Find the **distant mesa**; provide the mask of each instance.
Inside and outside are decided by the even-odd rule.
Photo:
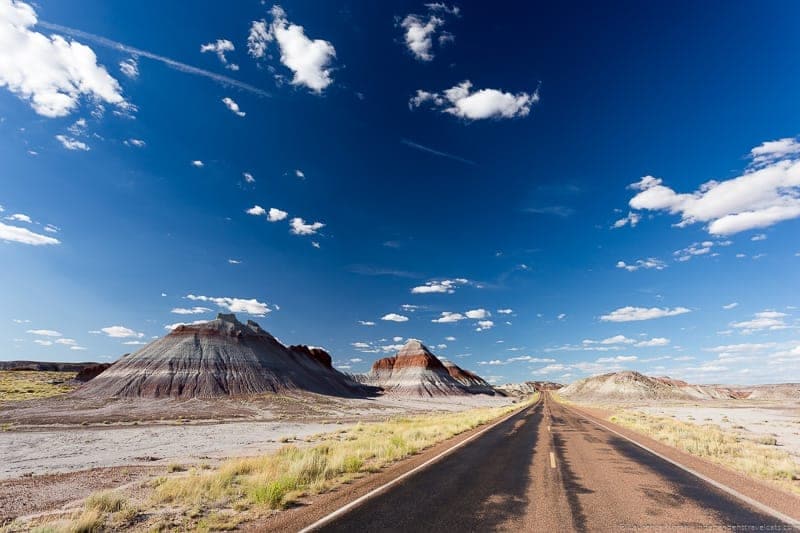
[[[547,381],[527,381],[520,383],[511,383],[497,386],[496,389],[506,394],[514,396],[526,396],[538,391],[553,390],[553,391],[561,389],[563,385],[559,383]]]
[[[468,395],[476,393],[491,394],[495,393],[491,386],[479,376],[466,371],[451,363],[449,368],[438,358],[419,340],[411,339],[392,357],[387,357],[375,361],[369,374],[358,376],[359,381],[382,388],[385,394],[395,395],[428,397]]]
[[[285,346],[253,321],[243,324],[232,314],[219,314],[215,320],[199,324],[179,326],[165,336],[122,358],[73,393],[77,396],[91,398],[204,398],[298,391],[305,391],[329,395],[349,397],[366,395],[367,389],[332,367],[330,355],[323,349],[303,345]]]
[[[99,363],[86,366],[79,371],[75,377],[74,380],[81,383],[87,382],[95,378],[110,367],[112,365],[109,363]]]
[[[707,385],[693,385],[683,381],[665,377],[650,377],[634,371],[623,371],[595,376],[583,379],[566,386],[559,391],[559,395],[569,399],[583,401],[614,400],[618,401],[637,400],[693,400],[734,399],[742,397],[730,388]]]

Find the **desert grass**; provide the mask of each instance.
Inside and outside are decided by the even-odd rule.
[[[151,481],[149,495],[138,504],[154,519],[148,520],[121,493],[105,491],[87,497],[81,514],[55,524],[41,524],[41,531],[65,532],[113,530],[136,524],[135,528],[154,531],[171,530],[213,531],[236,529],[243,521],[289,506],[304,496],[324,492],[412,455],[447,439],[499,418],[535,401],[534,397],[525,402],[503,407],[474,409],[468,411],[430,415],[388,417],[384,422],[359,423],[349,428],[315,436],[314,446],[285,445],[275,452],[257,457],[232,459],[214,468],[192,468],[188,471],[159,477]]]
[[[154,498],[157,503],[222,508],[234,505],[275,509],[286,507],[304,495],[324,492],[336,485],[368,472],[377,471],[391,463],[417,453],[437,443],[486,423],[517,409],[519,404],[500,408],[488,408],[448,414],[389,418],[385,422],[358,424],[351,428],[320,436],[316,445],[308,447],[286,445],[271,454],[258,457],[231,460],[210,471],[191,470],[188,476],[163,479],[154,490]]]
[[[701,457],[749,476],[770,482],[792,492],[800,494],[800,467],[788,453],[776,447],[777,441],[772,437],[756,437],[749,439],[737,433],[723,430],[718,425],[686,423],[672,418],[653,416],[639,412],[621,411],[610,417],[610,421],[696,456]]]
[[[76,372],[27,371],[0,371],[0,403],[5,402],[46,398],[67,393],[74,389],[75,385],[69,383],[75,376]]]

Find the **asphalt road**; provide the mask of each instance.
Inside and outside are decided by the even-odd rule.
[[[666,461],[589,422],[580,415],[552,401],[546,395],[542,401],[512,417],[455,452],[323,526],[319,531],[445,531],[591,531],[647,528],[656,530],[739,526],[743,528],[773,526],[780,531],[787,527],[776,519],[748,506]]]

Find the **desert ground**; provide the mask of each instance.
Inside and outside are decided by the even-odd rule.
[[[211,468],[233,457],[251,457],[273,451],[285,445],[306,446],[316,442],[316,436],[351,428],[359,422],[382,421],[397,415],[454,412],[480,407],[497,407],[511,404],[514,399],[498,396],[445,397],[436,399],[391,397],[361,398],[339,398],[306,393],[255,396],[235,399],[145,400],[130,399],[106,401],[79,400],[65,393],[73,390],[55,373],[29,373],[12,375],[17,382],[7,381],[6,393],[0,400],[0,505],[0,524],[16,517],[48,511],[82,498],[99,489],[109,489],[162,476],[170,469]]]

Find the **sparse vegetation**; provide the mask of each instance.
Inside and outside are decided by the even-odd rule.
[[[778,441],[773,437],[765,436],[752,441],[736,433],[722,430],[719,426],[707,424],[701,425],[683,422],[669,418],[653,416],[638,412],[622,411],[609,418],[611,421],[689,453],[728,467],[750,476],[775,483],[795,493],[800,493],[800,468],[788,453],[775,447]]]
[[[32,371],[0,371],[0,402],[17,401],[46,398],[67,393],[76,387],[70,382],[75,376],[76,372]]]

